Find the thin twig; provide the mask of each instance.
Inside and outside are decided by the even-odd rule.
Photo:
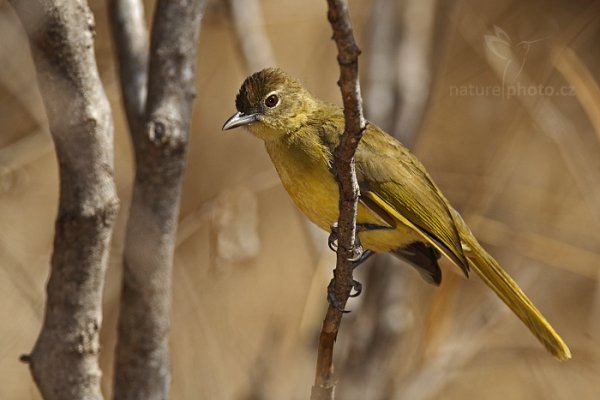
[[[339,207],[337,264],[334,271],[335,281],[335,294],[341,306],[344,307],[349,296],[353,280],[351,259],[354,253],[356,228],[356,216],[359,191],[353,158],[366,125],[362,110],[362,101],[358,76],[358,57],[361,52],[355,42],[346,0],[328,0],[328,18],[333,30],[333,38],[338,49],[338,62],[340,66],[340,79],[338,83],[341,90],[344,108],[345,131],[335,152],[334,166],[339,187]],[[311,395],[311,400],[333,399],[335,384],[333,377],[333,349],[343,313],[330,305],[324,320],[319,342],[315,381]]]
[[[47,287],[47,299],[42,329],[31,354],[21,359],[29,364],[34,379],[44,399],[102,399],[98,361],[102,295],[112,229],[118,209],[113,167],[113,127],[111,110],[99,77],[94,52],[94,18],[86,2],[74,2],[62,0],[16,1],[11,2],[28,35],[39,84],[58,160],[60,184],[60,196],[51,264],[51,272]]]

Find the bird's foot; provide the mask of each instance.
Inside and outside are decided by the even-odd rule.
[[[362,283],[356,280],[353,280],[352,283],[352,288],[354,291],[354,293],[351,292],[349,296],[350,297],[358,297],[362,292]]]
[[[338,224],[339,223],[335,222],[331,225],[330,230],[330,234],[328,238],[328,245],[331,250],[335,252],[337,252],[338,246]]]
[[[376,253],[370,250],[366,250],[362,251],[362,247],[361,250],[360,256],[356,257],[352,260],[351,258],[353,271],[355,269],[373,255]]]
[[[357,233],[368,230],[362,225],[357,223],[356,228],[355,244],[352,250],[353,256],[349,259],[353,264],[354,269],[373,254],[373,252],[369,250],[365,251],[362,246],[359,237]],[[337,252],[338,248],[338,226],[337,221],[331,225],[331,230],[330,234],[328,238],[328,246],[332,251]]]
[[[330,305],[343,313],[350,313],[350,311],[343,308],[340,301],[338,299],[335,292],[335,277],[330,280],[327,290],[327,298]],[[359,281],[353,280],[352,282],[352,286],[351,290],[355,290],[349,294],[349,297],[356,297],[360,295],[362,291],[362,285]]]
[[[366,225],[357,224],[356,231],[355,244],[352,251],[353,255],[349,260],[352,264],[352,270],[356,268],[375,253],[370,250],[363,250],[358,233],[369,229],[370,228]],[[335,293],[335,273],[333,278],[330,282],[327,289],[327,298],[330,305],[336,309],[344,313],[349,313],[350,311],[344,309],[341,303],[338,299]],[[338,248],[338,224],[334,223],[331,227],[331,232],[328,239],[328,245],[332,251],[337,252]],[[362,284],[358,281],[353,279],[352,282],[351,292],[348,297],[356,297],[360,295],[362,291]]]
[[[353,256],[348,260],[351,261],[353,265],[353,269],[360,264],[362,259],[366,252],[363,248],[361,244],[358,236],[356,236],[355,243],[355,244],[352,250],[353,254]]]

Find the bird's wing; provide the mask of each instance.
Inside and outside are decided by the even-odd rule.
[[[369,123],[355,155],[356,171],[361,193],[361,200],[372,210],[380,215],[385,220],[394,219],[412,228],[421,234],[423,238],[451,260],[468,275],[469,265],[463,252],[459,235],[447,201],[427,173],[423,165],[402,145],[373,124]],[[323,127],[324,143],[333,150],[339,140],[340,132],[334,132],[330,125],[326,123]]]

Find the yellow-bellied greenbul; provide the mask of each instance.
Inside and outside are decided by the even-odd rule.
[[[437,260],[442,253],[467,274],[471,267],[481,278],[523,322],[547,349],[560,360],[570,359],[571,355],[568,347],[514,281],[480,245],[458,213],[452,207],[421,164],[403,145],[373,124],[369,123],[355,155],[356,171],[360,189],[360,198],[357,217],[358,235],[362,245],[367,251],[381,253],[390,252],[414,265],[427,281],[437,284],[441,283],[441,273]],[[223,126],[224,130],[244,126],[262,140],[285,188],[299,209],[314,223],[328,231],[338,219],[338,186],[332,172],[333,152],[344,130],[344,117],[342,108],[316,99],[297,81],[278,69],[269,68],[253,74],[243,82],[236,99],[237,112]]]

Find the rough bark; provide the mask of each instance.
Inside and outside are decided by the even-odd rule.
[[[123,2],[113,1],[111,5],[114,32],[119,49],[121,78],[128,115],[136,161],[136,174],[125,243],[123,283],[116,355],[114,399],[164,399],[168,397],[170,374],[168,334],[170,328],[171,276],[182,180],[185,164],[192,105],[195,95],[195,67],[200,24],[204,2],[200,0],[177,2],[159,0],[156,7],[151,39],[146,100],[144,94],[143,75],[145,70],[143,53],[144,41],[140,37],[145,30],[141,12],[126,16],[130,9]]]
[[[338,61],[340,68],[340,79],[337,84],[340,86],[344,107],[345,129],[339,145],[335,151],[334,166],[339,187],[339,209],[337,263],[334,271],[335,281],[335,296],[344,308],[352,287],[352,259],[355,255],[356,214],[359,191],[355,170],[354,155],[365,128],[365,122],[362,109],[362,101],[358,76],[358,58],[360,51],[354,39],[347,3],[345,0],[328,0],[328,18],[333,30],[333,37],[338,50]],[[330,305],[325,318],[319,340],[315,381],[310,398],[316,400],[333,399],[335,386],[333,378],[333,350],[343,313],[338,309]]]
[[[46,110],[59,165],[60,195],[50,275],[47,287],[47,301],[42,329],[31,354],[22,358],[29,363],[33,377],[44,399],[101,399],[98,361],[102,290],[113,223],[118,209],[118,203],[113,176],[113,128],[110,108],[99,78],[93,48],[94,26],[93,16],[85,1],[78,3],[65,0],[13,0],[11,2],[29,37],[40,89]]]

